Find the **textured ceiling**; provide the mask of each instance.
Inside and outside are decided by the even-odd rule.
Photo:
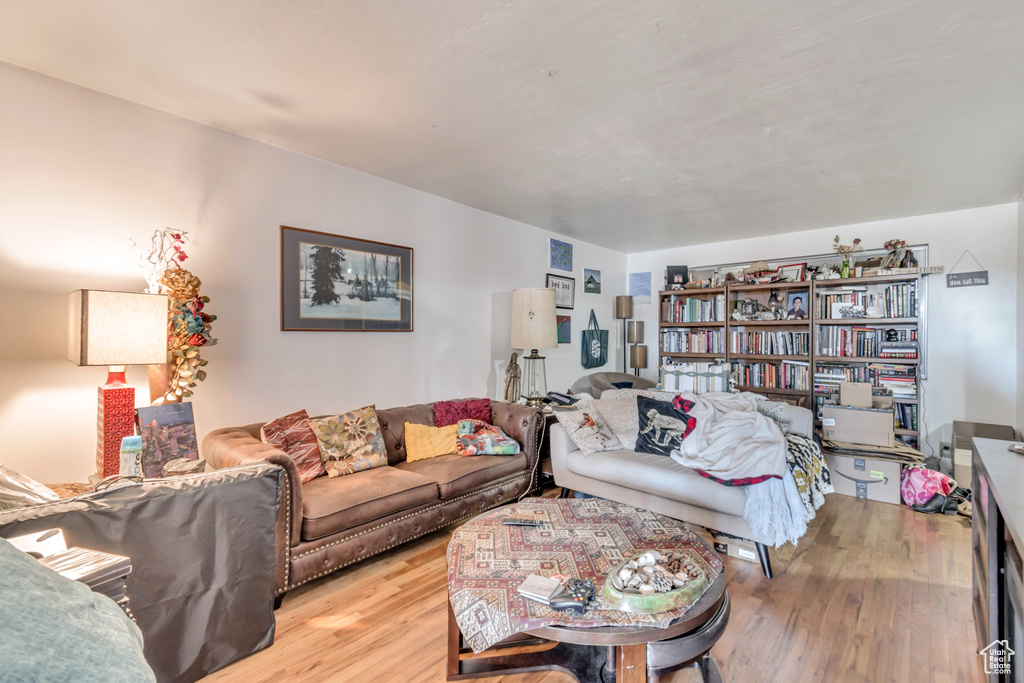
[[[1017,201],[1024,185],[1024,3],[1017,1],[925,0],[628,1],[540,0],[347,1],[181,0],[159,3],[134,0],[36,0],[0,3],[0,59],[46,74],[586,241],[631,252]]]

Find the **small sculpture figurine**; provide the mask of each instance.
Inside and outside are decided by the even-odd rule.
[[[518,401],[520,397],[521,368],[517,364],[518,353],[513,352],[510,359],[506,372],[505,400],[510,403],[514,403]]]

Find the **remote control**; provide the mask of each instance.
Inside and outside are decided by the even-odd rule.
[[[595,595],[595,589],[593,581],[574,578],[567,581],[565,590],[553,596],[548,604],[551,608],[560,611],[571,611],[582,615]]]
[[[543,523],[539,520],[527,518],[510,518],[502,519],[503,524],[507,525],[528,526],[539,526]]]

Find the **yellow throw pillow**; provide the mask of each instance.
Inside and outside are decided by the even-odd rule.
[[[406,461],[410,462],[455,453],[456,449],[457,424],[441,427],[433,427],[426,425],[406,422],[404,426],[406,449]]]

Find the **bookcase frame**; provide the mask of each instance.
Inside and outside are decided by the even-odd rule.
[[[758,393],[775,400],[784,400],[816,411],[815,390],[815,371],[818,363],[852,364],[859,363],[879,363],[903,366],[915,366],[916,398],[893,398],[896,403],[918,405],[916,429],[895,428],[896,435],[912,440],[912,445],[920,444],[922,405],[921,383],[926,347],[924,318],[922,314],[925,301],[921,276],[914,274],[793,282],[783,282],[754,285],[731,283],[721,287],[700,289],[670,290],[659,292],[659,318],[658,363],[660,380],[662,366],[668,362],[716,362],[729,363],[733,369],[749,363],[780,363],[786,361],[807,362],[808,388],[804,390],[739,385],[737,389]],[[838,319],[818,318],[818,295],[846,287],[863,286],[870,288],[912,282],[917,282],[917,317]],[[820,356],[816,353],[821,329],[828,326],[863,327],[896,327],[916,330],[918,345],[918,359],[838,356]],[[786,294],[796,291],[807,292],[808,318],[803,320],[735,321],[731,316],[737,302],[747,297],[766,300],[772,289]],[[792,355],[733,353],[731,343],[733,331],[772,331],[777,330],[809,332],[809,353]],[[720,294],[725,295],[725,320],[712,322],[665,322],[663,314],[663,303],[675,297],[709,300]],[[664,352],[665,333],[673,330],[720,330],[723,338],[723,353]]]

